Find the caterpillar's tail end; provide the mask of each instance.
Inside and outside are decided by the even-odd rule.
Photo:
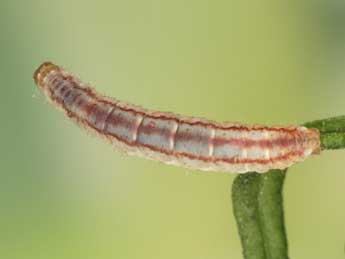
[[[318,129],[314,128],[310,128],[308,129],[310,133],[309,134],[309,139],[308,139],[310,143],[313,147],[313,151],[312,154],[320,154],[321,152],[321,146],[320,133]]]
[[[34,80],[36,84],[37,85],[41,87],[42,85],[42,81],[49,72],[53,70],[58,69],[58,66],[57,66],[51,62],[48,61],[41,64],[35,71],[33,75]]]

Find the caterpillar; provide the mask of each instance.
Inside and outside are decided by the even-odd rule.
[[[221,123],[201,118],[183,116],[171,113],[152,111],[99,94],[88,85],[83,83],[79,79],[62,68],[50,62],[45,62],[34,72],[34,81],[54,105],[63,110],[68,117],[81,126],[90,130],[110,141],[111,144],[127,153],[136,155],[170,164],[207,171],[217,171],[239,173],[253,171],[264,173],[271,169],[284,169],[307,158],[310,154],[316,154],[320,152],[320,135],[318,130],[301,126],[276,126],[250,125],[226,122]]]

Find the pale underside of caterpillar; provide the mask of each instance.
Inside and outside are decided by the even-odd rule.
[[[220,123],[200,118],[182,116],[170,113],[151,111],[98,94],[89,86],[83,83],[77,78],[60,67],[49,62],[45,62],[34,72],[34,80],[50,101],[65,112],[67,116],[80,125],[95,132],[108,140],[115,146],[129,154],[133,154],[170,164],[208,171],[218,171],[240,173],[254,171],[262,173],[272,169],[284,169],[298,162],[303,160],[311,154],[316,154],[320,152],[320,136],[318,130],[297,126],[282,127],[278,126],[270,127],[259,125],[247,125],[226,122]]]

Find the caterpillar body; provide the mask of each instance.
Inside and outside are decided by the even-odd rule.
[[[35,82],[53,104],[62,109],[72,120],[106,138],[114,145],[129,154],[133,154],[170,164],[208,171],[218,171],[240,173],[251,171],[263,173],[271,169],[284,169],[312,155],[320,152],[320,135],[317,129],[310,129],[300,126],[291,126],[287,127],[277,126],[270,127],[259,125],[249,125],[226,122],[221,123],[201,118],[183,116],[165,112],[152,111],[108,97],[100,94],[61,67],[45,61],[34,73]]]

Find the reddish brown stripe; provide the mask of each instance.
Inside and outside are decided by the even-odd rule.
[[[213,141],[214,146],[231,145],[239,146],[240,147],[249,148],[254,146],[258,146],[262,148],[271,148],[277,146],[284,148],[296,144],[296,140],[290,135],[284,137],[280,137],[276,139],[270,140],[259,140],[232,138],[220,138],[215,137]],[[141,125],[140,129],[140,133],[143,133],[148,135],[155,134],[169,138],[171,134],[170,129],[166,128],[159,128],[152,125]],[[210,136],[205,136],[197,135],[192,133],[184,132],[179,132],[176,137],[179,141],[188,141],[199,142],[203,137],[207,138]],[[123,118],[115,123],[118,125],[122,124],[123,127],[129,128],[132,122],[123,117]]]
[[[231,145],[239,146],[240,147],[249,148],[254,146],[258,146],[262,148],[271,148],[277,146],[284,148],[296,144],[296,140],[290,135],[284,137],[280,137],[276,139],[270,140],[259,140],[232,138],[220,138],[214,137],[213,142],[214,146]],[[140,133],[143,133],[147,135],[155,134],[169,138],[171,134],[171,130],[167,128],[159,128],[149,124],[150,125],[141,125],[140,129]],[[176,137],[180,141],[188,141],[199,142],[203,137],[207,138],[210,136],[205,136],[197,135],[192,133],[184,132],[179,132]],[[122,126],[129,128],[132,122],[128,121],[125,117],[115,123],[118,125],[123,124]]]
[[[107,125],[120,126],[127,129],[131,130],[133,128],[133,124],[136,122],[134,121],[129,120],[121,114],[120,113],[116,114],[112,112],[111,117],[110,115],[107,121]],[[115,105],[114,111],[118,108],[115,104],[114,107]]]
[[[171,129],[167,128],[161,128],[154,126],[156,125],[148,124],[144,125],[143,123],[140,128],[140,132],[145,134],[148,135],[152,135],[154,134],[162,136],[169,138],[169,137],[171,134]]]
[[[214,138],[213,143],[214,146],[230,145],[234,145],[239,147],[248,148],[255,146],[263,148],[270,148],[277,146],[284,148],[296,144],[296,140],[288,136],[279,138],[272,140],[259,140],[228,138]],[[113,105],[118,109],[129,112],[151,118],[158,118],[164,120],[172,120],[179,124],[183,121],[176,119],[175,117],[159,116],[157,117],[148,115],[142,112],[124,108],[113,103],[96,97],[89,88],[80,88],[71,76],[67,78],[62,77],[72,83],[74,88],[78,89],[87,93],[89,97],[101,103]],[[158,128],[149,124],[147,125],[141,125],[140,132],[148,135],[155,134],[169,138],[171,134],[170,129],[164,128]],[[119,114],[114,118],[113,113],[106,122],[106,127],[107,129],[108,123],[130,129],[132,130],[133,122],[124,117]],[[199,142],[202,136],[186,132],[180,132],[176,137],[180,141],[190,141]],[[80,110],[85,110],[86,114],[90,114],[97,103],[86,104],[82,98],[77,105],[82,106]],[[235,127],[229,127],[226,129],[231,129],[239,131],[250,129],[246,127]],[[206,125],[205,123],[199,122],[193,123],[184,121],[182,122],[191,125]],[[273,129],[277,130],[291,133],[297,130],[283,129]],[[211,126],[215,129],[225,129],[212,124]],[[65,86],[61,90],[61,96],[66,89],[70,87]],[[272,128],[261,127],[267,131],[272,130]]]
[[[306,129],[305,127],[273,127],[224,123],[219,123],[200,118],[186,117],[169,113],[154,112],[129,104],[113,101],[109,98],[101,96],[82,83],[75,77],[51,63],[44,63],[35,73],[34,77],[36,82],[50,98],[54,102],[65,111],[65,113],[87,128],[93,129],[102,135],[108,137],[112,143],[130,153],[134,153],[164,162],[205,170],[221,170],[241,173],[252,170],[264,173],[273,168],[285,168],[296,162],[303,160],[313,152],[319,150],[320,142],[318,131]],[[144,117],[148,119],[139,129],[139,123],[143,122]],[[82,93],[83,98],[78,98],[78,90]],[[138,144],[131,140],[138,139],[134,136],[139,136]],[[109,133],[106,128],[110,125],[112,129]],[[152,121],[154,125],[147,125],[147,121]],[[176,131],[176,126],[181,129]],[[177,143],[174,149],[175,139]],[[133,132],[133,136],[129,133]]]
[[[159,152],[168,155],[172,155],[177,157],[179,156],[194,160],[200,160],[206,162],[223,162],[235,164],[246,164],[244,163],[251,164],[249,163],[265,164],[272,163],[289,159],[292,156],[300,156],[303,152],[303,150],[292,151],[284,155],[274,158],[268,160],[264,159],[250,159],[228,158],[220,158],[208,157],[198,156],[192,155],[188,153],[179,153],[171,151],[162,150],[154,146],[144,144],[140,144],[140,146],[147,148],[153,151]],[[139,144],[128,141],[114,134],[106,133],[106,135],[116,138],[119,141],[129,146],[135,146]],[[96,131],[105,134],[96,128],[86,120],[84,118],[83,122]],[[72,112],[67,113],[70,117],[78,119],[77,115]],[[63,103],[59,104],[63,106],[63,108],[67,110]]]
[[[80,98],[80,99],[78,98],[83,96],[84,95],[79,95],[77,99],[76,97],[75,103],[76,101],[75,105],[78,107],[84,107],[82,106],[86,105],[86,100],[84,98]]]
[[[276,146],[278,146],[282,148],[285,148],[296,144],[296,140],[290,136],[286,137],[280,137],[276,139],[270,140],[258,140],[246,139],[230,138],[226,139],[222,138],[215,138],[214,141],[214,146],[232,145],[241,147],[245,148],[249,148],[254,146],[258,146],[262,148],[272,148]]]
[[[94,113],[97,108],[97,103],[95,102],[89,102],[89,104],[85,106],[84,110],[86,115],[86,119],[88,119],[89,116],[93,113]]]
[[[215,129],[224,130],[229,130],[231,129],[235,130],[250,131],[254,129],[257,130],[264,130],[278,132],[293,133],[297,132],[297,129],[293,127],[291,128],[274,128],[266,126],[259,126],[249,127],[241,125],[227,126],[222,126],[218,125],[211,121],[207,122],[207,123],[200,121],[193,122],[187,121],[181,118],[177,118],[176,116],[172,115],[171,116],[167,115],[160,115],[148,114],[142,111],[138,111],[132,108],[128,108],[117,106],[117,108],[123,111],[139,114],[148,118],[151,118],[165,120],[172,120],[178,123],[184,123],[190,125],[198,125],[207,127],[211,127]],[[68,78],[62,75],[60,76],[68,81],[72,83],[76,89],[84,90],[88,95],[92,98],[100,102],[112,105],[115,103],[106,100],[95,95],[91,89],[87,87],[84,88],[80,87],[73,77]]]
[[[158,148],[154,146],[145,144],[140,144],[140,146],[144,147],[156,152],[162,153],[168,155],[172,155],[177,157],[180,156],[188,158],[194,160],[200,160],[206,162],[223,162],[235,164],[255,163],[260,164],[265,164],[286,160],[288,159],[292,156],[299,156],[303,154],[303,150],[297,150],[289,152],[287,154],[273,158],[266,160],[268,159],[250,159],[228,158],[216,158],[212,157],[196,156],[188,153],[180,152],[180,153],[172,151],[164,150]],[[131,142],[119,137],[115,134],[107,133],[107,135],[108,135],[115,138],[119,141],[125,143],[126,145],[133,146],[137,146],[138,144]],[[92,124],[87,124],[98,132],[98,129],[94,128]]]

